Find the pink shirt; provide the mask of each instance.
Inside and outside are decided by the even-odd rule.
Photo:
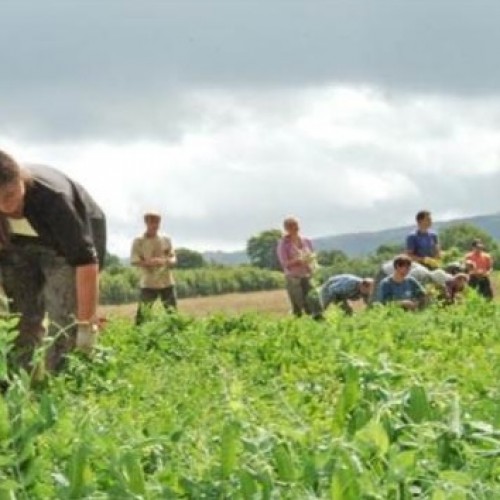
[[[300,262],[291,264],[291,262],[299,257],[303,252],[312,253],[313,249],[311,241],[306,238],[299,237],[299,242],[297,243],[292,242],[290,236],[286,235],[278,242],[277,251],[277,256],[284,271],[287,276],[298,277],[310,277],[312,274],[311,266],[305,262]]]

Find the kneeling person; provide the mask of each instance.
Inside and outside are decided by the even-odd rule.
[[[338,304],[345,313],[352,314],[353,310],[348,301],[362,299],[367,304],[370,296],[372,293],[374,280],[371,278],[363,278],[350,274],[341,274],[330,277],[321,287],[319,293],[321,306],[324,311],[331,303]]]
[[[394,271],[391,276],[384,278],[378,286],[374,302],[385,304],[392,302],[397,304],[406,310],[415,310],[424,306],[426,302],[426,293],[423,287],[415,278],[408,276],[412,262],[410,258],[406,255],[400,255],[395,258],[393,262]]]

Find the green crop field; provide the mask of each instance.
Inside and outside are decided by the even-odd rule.
[[[391,308],[371,309],[347,318],[332,307],[325,322],[252,314],[198,318],[183,316],[159,316],[138,330],[125,320],[115,319],[108,324],[92,361],[75,354],[64,374],[46,380],[42,386],[31,390],[26,376],[13,376],[8,390],[0,398],[0,499],[225,499],[432,499],[500,499],[500,306],[472,297],[462,304],[444,309],[434,308],[415,314]],[[0,327],[1,375],[5,377],[5,356],[8,345],[8,324]]]

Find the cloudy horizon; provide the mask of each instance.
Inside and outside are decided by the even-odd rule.
[[[263,230],[280,227],[282,218],[292,213],[300,218],[304,234],[315,237],[412,225],[416,210],[428,207],[438,220],[500,212],[500,68],[492,63],[500,35],[496,27],[500,6],[491,2],[370,2],[193,2],[44,2],[24,1],[0,3],[0,16],[8,21],[0,33],[0,56],[5,69],[0,80],[0,99],[4,118],[0,124],[0,148],[24,162],[51,164],[85,184],[108,215],[111,253],[126,256],[132,239],[142,231],[141,213],[151,207],[165,213],[165,228],[176,245],[201,250],[241,250],[249,237]]]

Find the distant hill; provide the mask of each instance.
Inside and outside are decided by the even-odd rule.
[[[351,256],[361,256],[373,252],[382,244],[391,244],[404,243],[406,235],[416,226],[413,225],[373,232],[365,232],[344,234],[333,236],[316,238],[313,242],[316,250],[326,250],[337,249],[342,251]],[[464,218],[445,221],[436,221],[433,225],[434,229],[438,231],[448,226],[460,223],[470,223],[482,229],[490,234],[495,240],[500,240],[500,213],[489,215]]]
[[[314,239],[313,243],[316,250],[328,250],[337,249],[342,251],[351,256],[362,256],[374,252],[381,244],[390,244],[403,243],[408,232],[414,228],[414,225],[371,232],[350,233],[332,236],[319,237]],[[487,232],[494,238],[500,241],[500,213],[495,214],[463,218],[446,221],[438,221],[434,222],[434,229],[439,230],[451,225],[461,223],[470,223],[482,229]],[[219,251],[217,252],[204,252],[204,258],[209,261],[227,265],[237,265],[249,262],[245,251],[224,252]]]
[[[202,252],[204,259],[208,262],[213,262],[218,264],[229,265],[237,265],[242,264],[249,263],[246,251],[242,250],[243,251],[222,252],[224,251],[210,251]]]

